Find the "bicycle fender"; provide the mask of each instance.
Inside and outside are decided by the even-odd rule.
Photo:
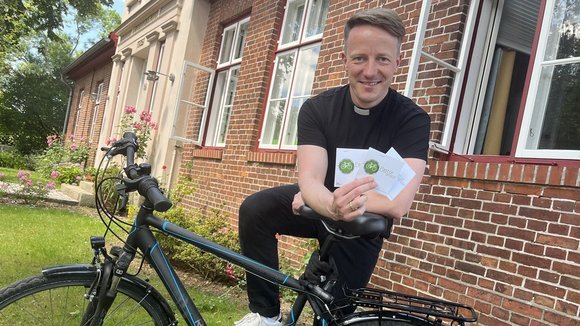
[[[74,264],[70,265],[62,265],[43,268],[42,273],[45,277],[49,278],[62,275],[66,275],[71,276],[83,274],[91,275],[96,273],[97,267],[91,264]],[[145,292],[149,292],[160,304],[163,308],[167,316],[175,316],[171,308],[165,298],[149,283],[137,277],[129,275],[123,276],[123,281],[131,283],[140,288]]]

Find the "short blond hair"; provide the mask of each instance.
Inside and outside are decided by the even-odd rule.
[[[382,29],[397,38],[399,47],[405,34],[405,27],[399,15],[394,10],[380,7],[364,10],[356,13],[346,22],[344,29],[344,42],[345,46],[352,28],[363,25],[370,25]]]

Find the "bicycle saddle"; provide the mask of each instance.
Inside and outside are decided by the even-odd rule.
[[[307,205],[303,205],[300,209],[300,215],[309,218],[321,220],[330,230],[343,237],[360,237],[372,239],[381,236],[386,239],[390,236],[393,220],[390,218],[377,214],[366,212],[361,216],[352,221],[336,221],[319,214]]]

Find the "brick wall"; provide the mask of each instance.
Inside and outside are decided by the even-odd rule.
[[[578,321],[580,296],[580,239],[580,180],[578,169],[536,164],[509,164],[437,161],[434,157],[429,163],[429,175],[425,177],[410,213],[394,230],[393,236],[386,242],[371,282],[374,286],[415,294],[428,295],[473,305],[480,314],[479,325],[572,325]],[[226,145],[225,149],[185,146],[180,174],[191,176],[198,184],[197,193],[185,201],[188,206],[204,209],[221,208],[232,217],[232,227],[236,228],[238,207],[244,197],[267,187],[296,182],[295,153],[291,151],[257,151],[257,146],[281,22],[283,18],[285,1],[222,1],[213,1],[202,53],[202,65],[215,68],[223,27],[249,13],[251,18]],[[346,81],[340,54],[342,47],[342,28],[351,13],[365,7],[386,6],[397,10],[408,27],[402,48],[403,61],[393,86],[400,91],[404,88],[421,1],[353,1],[337,0],[331,2],[322,42],[313,93],[317,93]],[[435,1],[425,39],[426,50],[452,63],[457,54],[469,1]],[[423,61],[419,69],[414,98],[432,117],[431,140],[440,140],[453,73]],[[304,253],[304,243],[283,236],[281,243],[282,255],[300,264]]]

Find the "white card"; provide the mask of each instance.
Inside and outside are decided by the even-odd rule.
[[[340,148],[336,148],[336,158],[335,175],[334,186],[339,187],[351,181],[355,180],[358,168],[362,163],[367,153],[367,149],[360,149]]]
[[[389,192],[393,185],[397,182],[399,174],[405,162],[404,160],[396,155],[387,155],[373,148],[369,148],[362,164],[358,170],[356,177],[357,178],[363,177],[368,175],[373,176],[377,184],[376,191],[386,196],[389,196]]]

